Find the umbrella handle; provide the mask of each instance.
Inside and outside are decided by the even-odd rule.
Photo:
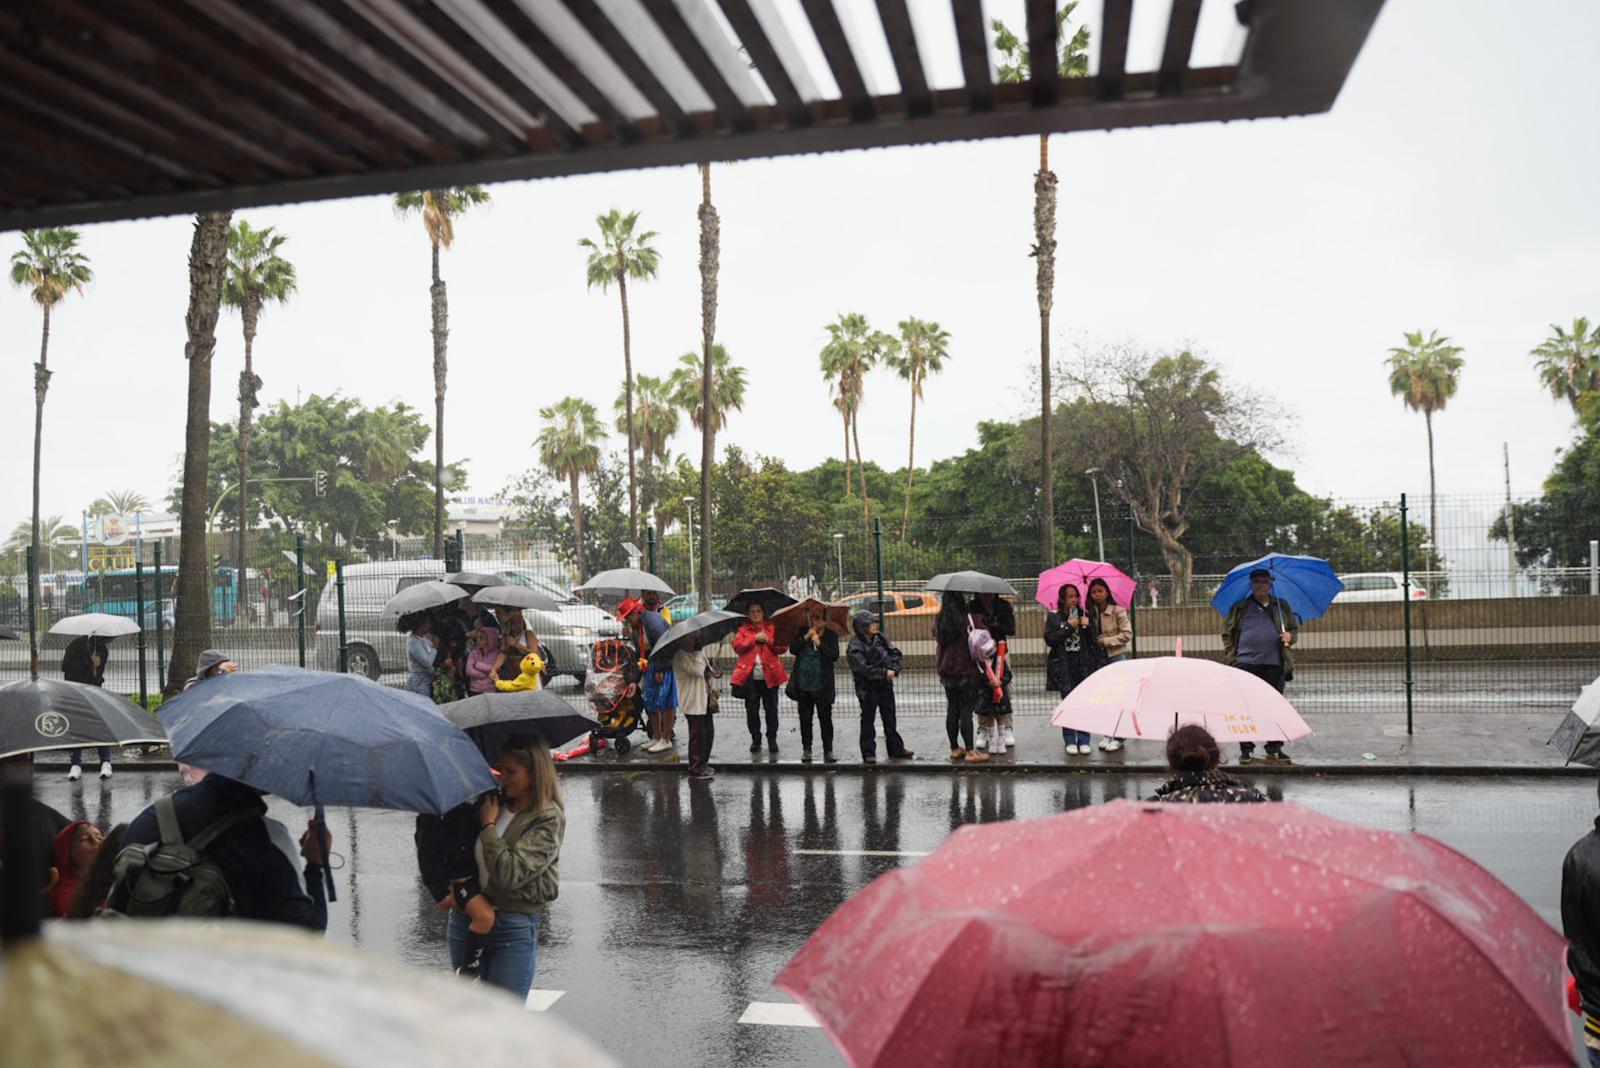
[[[316,800],[315,781],[315,770],[308,770],[308,778],[314,810],[313,827],[323,859],[322,876],[325,884],[326,900],[331,903],[338,900],[335,886],[331,873],[329,852],[330,842],[326,827],[325,810],[322,804]]]

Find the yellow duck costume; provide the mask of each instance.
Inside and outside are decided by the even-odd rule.
[[[522,659],[520,666],[521,674],[514,680],[495,679],[496,691],[507,692],[532,691],[540,690],[540,676],[544,668],[544,661],[537,653],[531,652]]]

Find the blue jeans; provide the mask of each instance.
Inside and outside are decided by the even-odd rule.
[[[111,762],[111,753],[109,747],[101,746],[96,748],[98,756],[101,763],[107,763]],[[81,766],[81,750],[74,750],[69,751],[69,764]]]
[[[1074,746],[1078,745],[1087,746],[1092,744],[1092,735],[1088,732],[1063,727],[1061,729],[1065,745]]]
[[[413,671],[408,673],[405,689],[410,692],[432,700],[432,691],[431,687],[432,679],[431,673]]]
[[[508,991],[525,1002],[534,980],[540,917],[536,915],[500,911],[496,917],[494,927],[484,937],[488,944],[489,956],[483,975],[484,982]],[[452,968],[460,968],[463,959],[464,945],[470,921],[464,912],[453,908],[449,915],[446,938]]]

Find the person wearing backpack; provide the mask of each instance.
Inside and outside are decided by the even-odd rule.
[[[960,592],[946,592],[934,625],[936,645],[935,669],[945,693],[947,705],[946,728],[952,762],[981,763],[989,761],[989,755],[975,748],[973,713],[979,698],[979,669],[969,644],[970,624],[966,599]]]
[[[189,916],[229,917],[287,924],[319,932],[326,930],[325,857],[331,838],[324,829],[319,837],[311,823],[298,844],[303,870],[294,863],[291,841],[282,825],[268,819],[262,791],[213,773],[146,808],[128,825],[106,910],[130,917]]]

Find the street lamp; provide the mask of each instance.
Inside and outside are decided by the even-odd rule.
[[[1084,472],[1090,478],[1093,490],[1094,501],[1098,559],[1102,561],[1106,559],[1105,555],[1097,481],[1096,476],[1100,469],[1096,467],[1091,467]]]
[[[694,530],[694,512],[695,498],[691,496],[683,496],[682,501],[688,509],[688,524],[686,528],[686,538],[688,543],[690,567],[691,593],[697,588],[697,573],[695,565]]]
[[[838,585],[839,591],[838,596],[842,598],[844,595],[844,582],[842,558],[842,544],[845,534],[836,532],[832,535],[835,541],[838,572]]]

